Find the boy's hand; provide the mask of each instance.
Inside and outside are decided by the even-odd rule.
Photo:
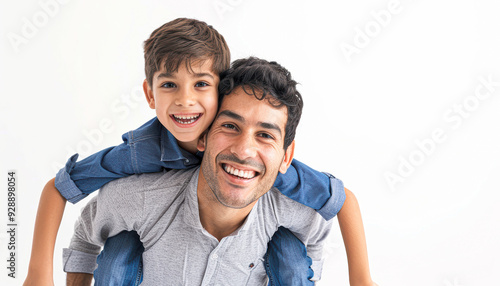
[[[84,273],[78,273],[68,272],[67,275],[66,285],[69,286],[90,286],[92,282],[93,276],[92,274]]]

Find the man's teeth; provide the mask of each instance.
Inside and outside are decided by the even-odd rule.
[[[236,176],[248,179],[250,179],[256,176],[256,172],[252,171],[245,171],[239,170],[230,166],[226,165],[224,165],[224,170],[228,173],[233,175]]]
[[[178,122],[182,124],[190,124],[196,121],[200,116],[200,114],[196,115],[191,115],[187,116],[181,115],[173,115],[174,119]]]

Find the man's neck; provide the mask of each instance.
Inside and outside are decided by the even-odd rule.
[[[198,187],[197,191],[200,221],[204,229],[220,241],[223,238],[231,234],[241,227],[250,212],[257,201],[243,208],[238,209],[227,207],[221,204],[207,185],[201,169],[199,173]]]

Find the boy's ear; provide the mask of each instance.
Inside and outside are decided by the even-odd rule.
[[[151,109],[155,109],[155,105],[154,96],[153,92],[147,81],[147,79],[145,79],[143,83],[143,88],[145,96],[149,106]]]
[[[292,142],[288,147],[286,151],[284,156],[283,161],[280,166],[279,171],[284,174],[287,170],[291,163],[293,159],[295,143],[295,141],[292,141]]]
[[[198,151],[203,152],[206,150],[207,136],[208,131],[206,131],[199,137],[198,141],[197,146]]]

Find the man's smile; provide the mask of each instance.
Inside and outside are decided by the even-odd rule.
[[[243,179],[251,179],[257,176],[259,173],[255,171],[251,170],[245,170],[237,168],[226,163],[224,163],[223,162],[222,167],[226,173]]]

